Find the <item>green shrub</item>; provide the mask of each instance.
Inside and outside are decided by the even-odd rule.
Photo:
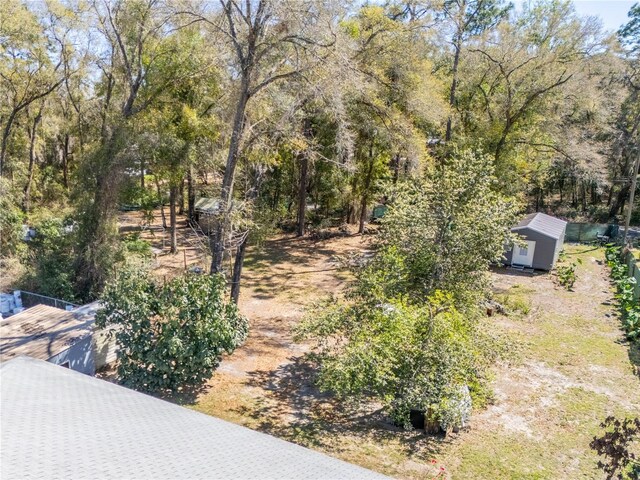
[[[558,266],[556,270],[556,275],[558,283],[564,287],[568,290],[572,289],[577,279],[576,270],[578,264],[581,263],[581,259],[577,259],[576,261],[568,264]]]
[[[103,307],[97,314],[96,323],[99,328],[110,327],[118,346],[118,376],[123,385],[143,391],[163,393],[189,392],[202,386],[219,364],[222,354],[233,352],[246,338],[248,331],[248,320],[238,313],[236,306],[226,300],[224,277],[192,274],[178,277],[162,285],[155,282],[147,271],[132,268],[123,270],[116,280],[108,283],[101,297]]]
[[[21,282],[22,289],[34,291],[38,293],[72,302],[77,300],[73,283],[74,275],[73,267],[75,247],[74,234],[71,230],[72,222],[58,218],[47,218],[34,225],[36,235],[28,244],[26,255],[27,273]]]
[[[495,349],[496,341],[481,341],[488,334],[481,329],[478,321],[456,310],[453,295],[437,291],[427,299],[424,305],[412,305],[400,300],[391,300],[382,304],[375,301],[344,304],[330,300],[317,306],[297,329],[297,338],[319,340],[315,358],[320,363],[319,386],[345,398],[362,398],[373,396],[381,400],[396,423],[409,426],[409,411],[415,409],[430,412],[445,431],[466,419],[471,408],[465,408],[461,393],[468,386],[472,400],[482,405],[487,389],[475,387],[484,385],[489,367],[497,357]]]
[[[614,245],[609,245],[605,251],[605,257],[608,265],[611,269],[611,276],[617,289],[616,298],[621,315],[623,326],[630,340],[640,341],[640,306],[634,296],[637,280],[633,277],[628,276],[629,271],[627,266],[622,259],[622,248]]]
[[[139,238],[139,233],[135,233],[130,235],[123,239],[123,244],[125,248],[128,253],[140,256],[146,258],[151,256],[151,244],[144,240]]]

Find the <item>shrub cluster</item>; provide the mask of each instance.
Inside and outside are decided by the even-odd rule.
[[[217,367],[223,354],[232,352],[247,338],[249,321],[238,312],[237,307],[226,300],[225,281],[221,276],[187,274],[162,284],[157,283],[148,272],[140,269],[128,268],[121,272],[115,280],[107,284],[101,298],[103,307],[97,314],[96,323],[99,328],[108,328],[115,336],[118,348],[118,376],[123,385],[139,390],[163,394],[181,392],[188,392],[199,389]]]
[[[514,201],[494,192],[495,179],[490,158],[468,151],[456,153],[420,180],[388,186],[389,209],[381,221],[374,255],[353,268],[355,281],[342,299],[331,298],[311,311],[297,330],[298,337],[314,342],[314,355],[320,367],[318,380],[320,387],[347,399],[365,402],[373,399],[383,404],[395,423],[410,427],[412,411],[424,413],[426,430],[434,432],[438,429],[448,432],[467,425],[472,407],[482,406],[490,396],[488,385],[489,369],[502,354],[502,342],[483,321],[479,307],[489,295],[488,265],[501,259],[516,209]]]
[[[621,314],[623,325],[630,340],[640,341],[640,306],[634,296],[634,290],[637,282],[635,278],[629,276],[628,267],[623,261],[621,247],[614,245],[609,245],[606,250],[605,255],[607,263],[611,270],[611,274],[617,289],[616,297]]]

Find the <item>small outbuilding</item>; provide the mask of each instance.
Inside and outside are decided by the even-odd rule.
[[[554,267],[563,246],[567,222],[552,216],[541,213],[532,213],[523,218],[511,231],[521,236],[525,244],[515,244],[507,248],[505,252],[505,264],[515,266],[549,271]]]
[[[219,199],[204,197],[199,197],[195,199],[194,210],[194,219],[202,231],[207,234],[213,231],[215,224],[215,219],[221,212]]]

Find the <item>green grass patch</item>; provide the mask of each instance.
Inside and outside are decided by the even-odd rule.
[[[495,299],[504,307],[508,314],[513,314],[525,316],[531,312],[532,307],[531,294],[535,292],[534,289],[517,284],[510,287],[508,291],[501,293],[495,295]]]

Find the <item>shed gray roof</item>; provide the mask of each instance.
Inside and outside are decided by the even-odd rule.
[[[64,478],[83,479],[276,479],[316,478],[321,479],[381,479],[386,477],[303,447],[88,376],[42,361],[26,357],[19,357],[0,365],[0,477],[42,479]]]
[[[530,214],[523,218],[512,230],[516,232],[523,229],[531,229],[549,237],[556,239],[560,239],[563,237],[567,223],[564,221],[555,217],[538,212]]]
[[[195,199],[194,210],[199,211],[206,213],[217,213],[220,208],[220,200],[215,198],[199,197]]]

